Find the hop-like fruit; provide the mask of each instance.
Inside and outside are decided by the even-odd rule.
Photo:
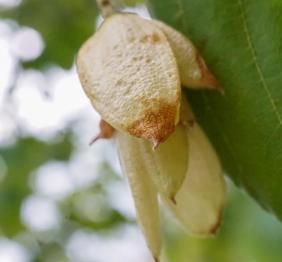
[[[180,84],[176,60],[164,33],[151,22],[133,14],[115,14],[106,19],[95,35],[88,40],[79,51],[77,62],[78,73],[83,87],[93,105],[101,115],[103,119],[112,125],[116,129],[137,137],[141,137],[152,141],[156,145],[163,141],[173,132],[178,120],[180,101]]]
[[[215,78],[208,69],[204,61],[190,40],[172,28],[158,21],[145,19],[133,14],[116,13],[107,17],[97,32],[83,46],[79,52],[77,62],[78,73],[83,87],[91,102],[103,118],[100,124],[101,132],[94,140],[101,138],[109,138],[113,136],[116,140],[122,168],[128,178],[137,211],[137,216],[149,248],[157,262],[160,253],[161,241],[158,195],[164,200],[180,222],[193,234],[208,236],[214,234],[220,222],[224,199],[225,187],[222,168],[215,152],[204,133],[194,119],[191,109],[181,94],[181,84],[194,89],[204,88],[217,89],[219,85]],[[154,143],[153,149],[149,141]]]
[[[82,85],[92,104],[101,115],[103,119],[112,125],[116,129],[137,137],[141,137],[153,141],[155,147],[160,143],[166,140],[173,131],[178,122],[181,93],[180,80],[183,85],[193,88],[218,88],[218,83],[207,67],[203,59],[189,40],[181,34],[170,27],[158,21],[145,19],[133,14],[117,13],[107,18],[95,34],[80,49],[77,60],[77,68]]]

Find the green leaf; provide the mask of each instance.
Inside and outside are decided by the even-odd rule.
[[[97,15],[97,11],[95,5],[95,1],[91,0],[50,0],[46,1],[30,0],[23,0],[19,6],[13,9],[7,10],[3,10],[0,14],[1,18],[8,18],[16,20],[21,25],[28,26],[33,28],[40,32],[45,42],[45,48],[43,53],[38,59],[24,64],[27,67],[43,68],[51,64],[57,64],[65,68],[70,68],[74,62],[74,58],[81,44],[94,32],[95,26],[95,20]]]
[[[227,174],[239,185],[244,187],[264,208],[275,213],[282,220],[282,90],[281,86],[282,74],[282,2],[277,0],[237,0],[233,1],[217,0],[203,0],[199,1],[189,0],[162,0],[149,0],[150,9],[154,16],[166,22],[181,31],[193,41],[205,59],[208,65],[225,89],[225,96],[209,91],[189,91],[188,96],[198,120],[205,130],[218,151]]]

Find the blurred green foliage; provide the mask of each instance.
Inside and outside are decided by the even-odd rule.
[[[36,255],[33,261],[54,261],[50,257],[60,257],[60,261],[68,261],[64,254],[63,248],[69,237],[75,230],[83,228],[94,232],[101,231],[102,233],[123,223],[130,223],[134,222],[127,219],[119,211],[112,207],[108,199],[106,188],[107,183],[112,182],[122,182],[107,163],[102,163],[99,172],[100,175],[95,183],[90,183],[88,187],[79,189],[58,203],[60,212],[63,218],[63,222],[60,228],[45,232],[33,232],[26,228],[21,221],[20,212],[21,206],[26,197],[30,195],[34,192],[32,187],[30,186],[33,172],[44,163],[54,160],[61,161],[70,161],[70,156],[74,149],[72,142],[72,134],[68,132],[65,134],[54,138],[49,142],[44,142],[32,137],[27,137],[19,138],[15,144],[8,146],[0,147],[1,164],[5,164],[7,170],[3,178],[1,175],[0,190],[0,236],[13,237],[22,232],[32,232],[40,250]],[[51,236],[56,235],[56,239],[44,240],[49,235]]]
[[[22,138],[18,139],[16,143],[11,146],[0,148],[0,155],[7,167],[7,172],[0,185],[0,233],[11,236],[23,229],[20,219],[20,206],[25,197],[31,192],[31,188],[29,186],[29,177],[31,172],[46,162],[52,160],[67,160],[69,157],[72,150],[72,145],[70,139],[70,135],[66,134],[55,142],[51,143],[42,142],[32,137]]]
[[[78,223],[79,226],[87,228],[93,230],[98,231],[102,231],[119,225],[126,222],[131,222],[122,214],[117,210],[112,207],[107,196],[106,188],[108,184],[117,181],[122,183],[125,182],[120,179],[114,172],[107,162],[105,162],[100,164],[99,171],[99,175],[95,183],[90,184],[89,187],[83,189],[74,193],[64,200],[64,201],[61,205],[61,209],[67,219],[71,222]]]
[[[229,183],[229,188],[228,197],[224,214],[223,222],[216,238],[205,239],[190,237],[178,228],[173,227],[166,230],[166,254],[168,261],[185,262],[189,261],[194,262],[235,262],[239,261],[254,262],[279,262],[282,258],[281,248],[282,238],[282,226],[278,220],[264,211],[252,200],[243,192]]]
[[[27,67],[32,67],[41,69],[51,65],[56,64],[64,68],[69,68],[73,65],[75,56],[80,46],[95,30],[95,23],[97,15],[97,11],[94,0],[50,0],[46,1],[32,0],[23,0],[21,4],[17,7],[12,9],[4,10],[0,13],[1,17],[16,20],[20,25],[31,27],[37,30],[41,35],[45,43],[45,48],[42,55],[38,59],[23,64]]]

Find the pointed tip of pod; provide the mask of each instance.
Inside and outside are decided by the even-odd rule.
[[[160,262],[160,261],[158,257],[153,257],[155,262]]]
[[[175,56],[178,66],[180,77],[181,83],[185,86],[190,88],[199,89],[206,89],[217,90],[221,93],[223,93],[223,89],[213,74],[209,70],[204,60],[200,55],[198,51],[190,40],[184,35],[173,28],[160,21],[152,20],[152,21],[159,29],[163,31],[167,38]]]
[[[154,150],[172,134],[175,129],[176,122],[175,120],[178,114],[178,106],[179,102],[177,100],[174,104],[170,104],[163,102],[163,105],[158,107],[157,111],[149,111],[145,113],[143,118],[137,121],[130,125],[130,126],[127,130],[131,135],[149,140],[153,142],[153,148]]]
[[[90,146],[96,142],[97,140],[102,139],[109,139],[113,137],[115,130],[112,126],[105,121],[106,120],[101,119],[100,122],[99,127],[100,125],[100,130],[99,134],[92,139],[89,143]]]
[[[91,146],[98,140],[102,138],[100,133],[97,135],[89,141],[88,145]]]
[[[190,231],[191,234],[202,238],[212,238],[216,236],[220,229],[222,222],[223,217],[222,216],[222,211],[223,207],[219,209],[216,219],[214,220],[212,224],[211,224],[203,230],[201,231],[196,231],[194,230]]]
[[[220,209],[220,212],[219,212],[217,221],[211,226],[208,232],[210,236],[212,236],[216,235],[220,227],[222,220],[222,213]]]
[[[152,142],[153,144],[152,148],[154,152],[159,146],[160,144],[160,141],[156,140],[154,140]]]
[[[203,58],[198,54],[197,53],[196,59],[202,75],[201,80],[198,82],[203,86],[205,86],[211,89],[219,91],[222,94],[224,94],[224,90],[223,88],[215,77],[209,70]]]
[[[177,204],[176,197],[175,196],[171,196],[170,199],[175,206]]]

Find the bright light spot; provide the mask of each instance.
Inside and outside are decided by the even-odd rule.
[[[149,19],[151,18],[149,13],[148,10],[145,5],[138,5],[140,6],[132,7],[127,7],[123,9],[124,12],[135,13],[142,17]],[[96,25],[97,28],[101,25],[104,19],[100,14],[97,18]]]
[[[71,237],[67,246],[67,252],[72,259],[72,260],[80,262],[94,262],[92,261],[107,262],[111,261],[120,262],[142,262],[146,261],[151,262],[153,261],[145,244],[142,236],[139,230],[135,227],[131,226],[126,226],[128,227],[123,227],[119,230],[110,235],[100,235],[87,233],[82,231],[78,231],[74,233]]]
[[[22,246],[15,242],[4,238],[0,238],[0,261],[3,262],[27,262],[31,260],[29,255],[27,251]]]
[[[16,32],[12,39],[11,40],[11,46],[13,54],[14,54],[19,58],[25,61],[35,59],[40,56],[44,48],[44,43],[39,33],[35,30],[31,28],[23,28]]]
[[[57,199],[61,199],[65,197],[69,194],[74,191],[74,186],[71,180],[68,167],[66,164],[59,162],[50,162],[41,167],[36,171],[35,178],[35,186],[39,193],[49,197]]]
[[[121,175],[122,173],[122,171],[116,148],[116,146],[114,143],[110,143],[106,145],[104,145],[106,151],[103,156],[104,158],[110,165],[113,170],[117,175]]]
[[[14,28],[16,23],[13,21],[1,21],[0,19],[0,37],[2,38],[10,36],[13,32],[13,26]]]
[[[0,6],[6,7],[9,8],[14,7],[20,4],[21,2],[21,0],[0,0]]]
[[[139,16],[150,19],[151,17],[146,6],[144,5],[139,5],[135,7],[128,7],[123,9],[123,11],[128,12],[137,13]]]
[[[0,77],[0,99],[2,99],[3,95],[4,90],[5,92],[4,86],[5,88],[8,84],[10,80],[10,76],[12,72],[14,63],[10,54],[9,53],[9,45],[5,38],[0,38],[0,66],[1,70]]]
[[[28,227],[34,230],[41,231],[45,231],[53,229],[59,227],[61,217],[57,207],[55,203],[49,199],[41,197],[35,196],[31,196],[25,200],[22,206],[21,211],[21,217],[24,224]]]
[[[127,217],[129,219],[135,219],[136,217],[135,207],[131,193],[126,183],[125,178],[124,180],[120,182],[116,182],[108,184],[106,188],[109,201],[110,201],[111,206],[112,206],[117,210]]]
[[[81,188],[89,186],[89,184],[93,183],[97,178],[99,174],[99,166],[104,159],[105,149],[105,145],[101,144],[94,144],[91,148],[85,143],[84,145],[88,147],[74,155],[70,162],[71,175],[74,182],[77,188]],[[80,133],[82,134],[86,137],[85,133]]]
[[[35,77],[33,72],[26,73],[21,77],[19,86],[14,93],[15,103],[18,107],[18,115],[25,130],[33,134],[44,137],[45,133],[61,130],[65,127],[67,123],[79,118],[83,110],[90,110],[91,108],[87,99],[81,88],[77,75],[73,72],[68,72],[60,70],[56,70],[48,77],[52,79],[47,84],[53,89],[50,89],[51,95],[49,99],[42,95],[39,88],[46,85],[39,78]]]

